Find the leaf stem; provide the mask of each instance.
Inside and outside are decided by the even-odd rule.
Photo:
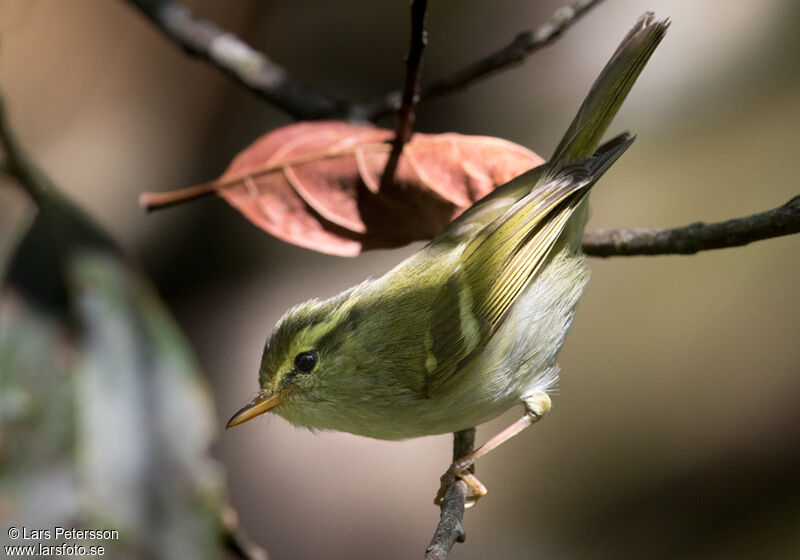
[[[139,196],[138,202],[141,208],[148,212],[166,208],[185,202],[215,194],[220,183],[214,181],[209,182],[180,189],[163,192],[142,192]]]

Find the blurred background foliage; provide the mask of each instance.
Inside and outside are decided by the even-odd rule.
[[[0,447],[0,514],[9,525],[3,533],[5,544],[78,545],[98,547],[114,558],[218,558],[224,545],[223,519],[226,509],[218,468],[208,455],[214,415],[205,380],[201,378],[183,334],[149,284],[101,229],[60,194],[58,187],[37,169],[18,143],[0,103],[0,131],[7,170],[18,180],[14,186],[28,194],[38,209],[30,225],[25,212],[3,240],[9,246],[25,233],[16,250],[8,248],[7,282],[0,293]],[[120,538],[82,541],[58,538],[55,527],[117,530]],[[24,537],[44,530],[45,539]],[[23,538],[13,535],[9,526],[22,530]]]
[[[214,555],[200,535],[215,535],[215,508],[224,501],[218,472],[204,451],[210,443],[244,528],[276,558],[420,557],[439,515],[430,503],[450,454],[450,435],[393,443],[334,433],[312,434],[269,418],[222,434],[223,421],[254,393],[261,346],[284,309],[311,296],[329,296],[369,276],[381,274],[415,248],[375,252],[350,260],[319,255],[272,240],[219,200],[210,199],[147,216],[135,206],[138,191],[177,188],[218,176],[235,153],[260,134],[290,120],[201,62],[186,57],[123,2],[9,0],[0,4],[0,86],[19,137],[43,168],[152,278],[197,355],[200,375],[173,325],[144,282],[116,251],[82,251],[34,225],[15,259],[17,273],[4,287],[0,312],[0,524],[48,525],[75,520],[129,527],[144,548],[118,552],[169,557]],[[454,548],[452,558],[669,558],[796,557],[800,552],[800,262],[797,236],[689,257],[592,259],[593,277],[561,356],[561,391],[547,420],[482,461],[478,468],[491,493],[466,515],[467,543]],[[647,8],[674,23],[611,129],[631,129],[639,140],[594,191],[592,227],[669,226],[741,216],[780,205],[796,194],[800,141],[799,5],[789,0],[744,0],[721,9],[718,1],[608,0],[526,64],[420,108],[416,129],[427,132],[453,131],[504,137],[548,157],[596,74],[631,23]],[[363,98],[400,86],[408,32],[407,2],[191,0],[189,8],[233,31],[289,69],[295,77],[345,98]],[[510,0],[492,3],[439,0],[430,4],[424,76],[437,77],[505,44],[517,33],[544,21],[562,2]],[[27,198],[5,178],[0,186],[0,264],[8,263],[34,209]],[[107,490],[160,496],[142,509],[109,502]],[[519,415],[514,410],[477,431],[483,439]],[[67,255],[66,288],[54,282]],[[166,548],[169,535],[191,548]]]

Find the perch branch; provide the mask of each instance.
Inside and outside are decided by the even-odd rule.
[[[381,189],[385,191],[392,187],[395,174],[405,143],[409,141],[411,136],[415,119],[415,111],[418,100],[418,84],[423,51],[427,42],[425,23],[427,8],[427,0],[413,0],[411,4],[411,34],[409,51],[405,61],[406,68],[401,101],[397,116],[396,133],[392,145],[392,149],[384,169],[381,182]]]
[[[493,74],[523,62],[529,55],[553,43],[570,27],[603,0],[578,0],[572,4],[559,8],[549,20],[534,30],[530,30],[519,33],[507,46],[459,70],[448,76],[423,85],[419,95],[419,102],[452,93],[465,88],[472,84]],[[374,122],[397,109],[401,99],[401,92],[393,91],[382,96],[359,104],[353,104],[350,111],[351,117],[364,119]]]
[[[155,25],[165,36],[180,46],[189,54],[207,61],[253,92],[299,120],[310,120],[330,117],[344,112],[347,104],[315,88],[299,83],[292,79],[287,70],[231,33],[220,28],[212,22],[195,17],[189,9],[181,4],[170,0],[127,0]]]
[[[425,560],[444,560],[456,542],[464,542],[465,538],[462,522],[464,514],[466,497],[468,490],[466,484],[460,480],[456,480],[447,490],[440,506],[441,511],[440,520],[435,530],[432,540],[426,549]],[[454,432],[453,457],[454,462],[471,452],[474,446],[475,428]]]
[[[618,256],[680,254],[693,254],[700,251],[741,246],[760,240],[800,233],[800,194],[783,205],[768,211],[753,215],[710,224],[699,222],[682,227],[667,229],[635,228],[629,229],[589,231],[583,236],[583,249],[587,255],[603,257]]]

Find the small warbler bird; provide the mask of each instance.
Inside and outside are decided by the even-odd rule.
[[[547,413],[552,403],[548,395],[558,378],[556,359],[589,276],[580,244],[587,213],[587,196],[592,186],[634,141],[627,132],[597,148],[599,140],[669,26],[668,20],[657,22],[648,12],[635,23],[601,73],[550,160],[507,183],[474,204],[430,243],[380,278],[369,280],[327,300],[311,300],[289,310],[278,322],[262,353],[258,396],[236,413],[226,425],[232,427],[270,410],[298,426],[342,431],[381,439],[394,440],[462,430],[488,421],[520,402],[526,408],[523,418],[453,465],[443,476],[437,503],[450,483],[460,477],[468,483],[473,501],[487,491],[469,471],[475,460]]]

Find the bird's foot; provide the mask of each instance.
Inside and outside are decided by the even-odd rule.
[[[458,480],[463,480],[468,487],[469,493],[466,499],[465,507],[470,507],[476,503],[478,499],[487,493],[487,489],[475,476],[472,471],[472,467],[477,459],[485,455],[501,444],[522,431],[531,424],[541,419],[551,409],[551,400],[545,392],[536,392],[522,398],[527,411],[524,416],[490,439],[477,449],[453,463],[444,475],[440,476],[441,486],[433,503],[440,505],[448,488]]]
[[[476,460],[469,458],[465,458],[451,464],[447,471],[440,478],[440,487],[434,501],[434,505],[440,505],[448,488],[458,480],[463,480],[467,486],[468,492],[465,502],[465,508],[471,507],[483,496],[487,493],[487,489],[470,470]]]

